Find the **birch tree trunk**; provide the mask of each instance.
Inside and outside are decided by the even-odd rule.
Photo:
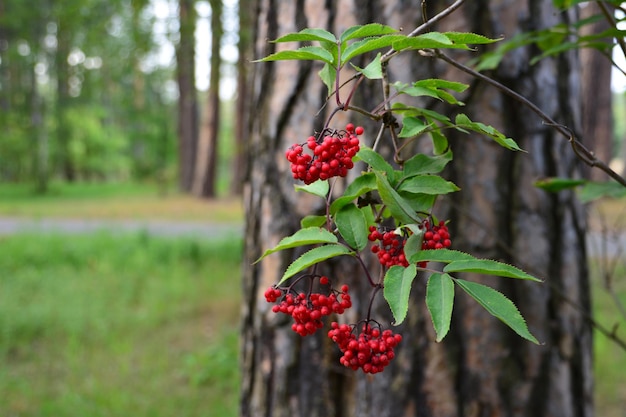
[[[450,144],[455,156],[449,175],[463,190],[436,208],[438,218],[449,218],[454,249],[519,265],[547,281],[541,284],[474,276],[464,278],[492,285],[512,298],[528,321],[529,328],[544,344],[537,346],[527,343],[470,299],[457,292],[451,332],[442,343],[436,343],[424,301],[425,285],[415,286],[407,320],[397,330],[404,338],[391,365],[373,378],[338,365],[339,353],[323,331],[302,339],[291,330],[289,321],[276,317],[262,292],[277,281],[298,252],[280,251],[253,265],[260,254],[297,229],[301,217],[324,209],[315,198],[295,192],[284,150],[320,128],[329,110],[324,107],[326,91],[317,77],[319,67],[306,61],[254,63],[250,86],[251,105],[247,178],[244,189],[246,224],[243,286],[242,361],[241,416],[359,416],[440,416],[588,417],[592,415],[591,330],[583,318],[590,306],[584,238],[585,221],[580,206],[571,193],[549,194],[532,186],[534,181],[545,176],[576,176],[579,166],[566,141],[527,110],[489,86],[473,81],[432,58],[403,54],[392,60],[390,78],[405,81],[435,76],[472,83],[463,110],[471,119],[494,125],[516,140],[528,153],[511,153],[476,135],[452,135]],[[409,31],[421,23],[421,1],[368,1],[344,0],[336,2],[259,0],[255,1],[255,60],[283,47],[267,41],[307,27],[322,27],[337,34],[353,24],[378,22]],[[519,49],[508,56],[494,77],[532,100],[558,122],[580,130],[579,69],[575,52],[529,66],[532,49]],[[478,0],[469,2],[435,29],[508,36],[575,19],[575,13],[555,13],[549,0],[503,1]],[[324,273],[352,286],[354,300],[368,300],[357,265],[343,259],[326,265]],[[378,86],[363,86],[356,100],[361,107],[370,108],[379,103]],[[351,120],[366,127],[365,141],[373,140],[374,126],[351,115]],[[446,7],[449,2],[428,2],[429,16]],[[383,301],[375,305],[376,315],[392,321]],[[351,314],[363,318],[367,302],[356,302]],[[338,126],[348,120],[344,119],[333,119]]]

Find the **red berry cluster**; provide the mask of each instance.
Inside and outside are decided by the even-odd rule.
[[[451,245],[450,235],[447,227],[444,221],[440,221],[438,225],[431,226],[429,221],[425,220],[422,224],[426,231],[423,238],[422,249],[436,249],[449,248]]]
[[[305,184],[310,184],[320,179],[324,180],[336,176],[345,177],[347,173],[354,165],[352,159],[359,150],[359,140],[357,136],[363,134],[364,128],[355,126],[350,122],[346,127],[345,131],[335,131],[325,136],[320,144],[315,136],[311,136],[307,139],[306,146],[312,153],[305,153],[305,144],[292,145],[286,152],[285,156],[291,164],[291,170],[295,179],[303,180]]]
[[[369,232],[368,239],[373,242],[378,240],[380,243],[372,246],[371,251],[377,255],[380,263],[386,267],[390,267],[394,265],[400,265],[406,267],[409,265],[404,253],[404,246],[406,239],[404,236],[396,234],[394,231],[389,231],[382,233],[374,226],[369,226]]]
[[[303,293],[292,294],[289,289],[282,289],[274,287],[268,288],[265,292],[265,297],[268,302],[275,303],[281,298],[280,302],[272,307],[272,312],[285,314],[293,316],[294,321],[292,325],[292,330],[302,336],[306,336],[314,333],[324,325],[320,319],[333,313],[342,314],[346,309],[350,308],[352,304],[347,285],[343,285],[340,292],[332,290],[328,296],[320,293],[311,293],[307,294]],[[323,285],[328,283],[328,278],[323,276],[320,281]]]
[[[381,333],[380,329],[366,324],[362,327],[362,331],[357,337],[353,332],[352,326],[345,324],[340,325],[336,322],[332,322],[328,335],[339,347],[343,355],[340,360],[341,364],[354,370],[361,368],[364,372],[374,374],[383,371],[385,368],[395,356],[393,349],[397,346],[402,339],[401,334],[395,334],[390,330],[385,330]]]

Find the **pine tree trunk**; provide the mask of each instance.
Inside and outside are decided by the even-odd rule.
[[[254,2],[251,0],[239,0],[239,30],[237,70],[237,94],[235,106],[235,124],[234,129],[235,151],[232,163],[232,174],[230,191],[232,195],[241,195],[245,176],[246,157],[245,152],[248,140],[248,124],[250,104],[248,98],[248,92],[249,86],[247,82],[251,58],[252,41],[253,31],[252,23],[253,17],[251,7]]]
[[[183,191],[191,191],[195,166],[195,159],[198,136],[198,109],[195,84],[195,40],[194,36],[196,18],[194,6],[195,0],[179,0],[179,6],[180,38],[176,54],[177,66],[177,76],[179,91],[178,118],[179,160],[179,188]]]
[[[210,78],[206,108],[199,134],[195,172],[192,193],[200,197],[212,198],[216,196],[218,154],[219,150],[220,110],[221,105],[219,92],[220,86],[221,65],[222,61],[220,54],[223,31],[222,24],[222,6],[220,0],[210,0],[211,12],[211,40]]]
[[[519,265],[547,280],[541,284],[473,276],[464,278],[491,284],[513,299],[542,343],[540,347],[524,341],[465,295],[457,293],[451,332],[442,343],[435,343],[429,316],[424,305],[424,286],[416,285],[407,320],[396,330],[405,336],[390,367],[371,378],[338,365],[338,352],[323,331],[302,339],[291,330],[289,322],[276,317],[262,296],[265,289],[275,283],[298,252],[280,251],[253,265],[259,255],[298,228],[300,217],[323,209],[316,198],[295,193],[284,151],[291,143],[302,142],[323,123],[328,110],[320,112],[327,93],[316,76],[319,67],[303,60],[254,64],[251,82],[250,167],[244,189],[246,217],[242,359],[243,374],[241,416],[360,416],[445,416],[588,417],[592,415],[591,330],[583,318],[590,306],[584,238],[585,219],[572,193],[548,194],[532,186],[534,181],[545,176],[576,176],[578,164],[566,141],[531,113],[490,87],[475,82],[442,64],[417,55],[405,55],[395,58],[389,69],[392,79],[405,81],[434,76],[473,82],[462,111],[472,119],[491,124],[517,140],[528,153],[511,153],[476,135],[453,135],[450,142],[455,156],[449,175],[463,190],[437,207],[437,217],[450,219],[454,249]],[[254,60],[267,55],[281,46],[266,41],[306,27],[323,27],[336,33],[352,25],[374,21],[409,30],[421,23],[421,1],[347,1],[337,2],[257,0]],[[580,125],[579,69],[574,52],[530,67],[528,63],[531,51],[522,48],[508,57],[494,77],[528,97],[560,122],[579,131]],[[554,13],[551,0],[505,2],[479,0],[467,3],[435,30],[471,31],[493,36],[511,36],[522,30],[543,28],[574,16],[570,13]],[[337,261],[325,266],[324,273],[352,286],[355,300],[368,296],[357,266],[349,261]],[[356,98],[364,108],[371,108],[378,93],[376,87],[366,88]],[[378,316],[391,321],[383,301],[374,306]],[[366,305],[354,305],[353,318],[363,318]],[[446,6],[439,2],[428,2],[431,16]],[[367,121],[350,118],[366,127],[366,141],[374,139]],[[347,120],[334,118],[338,125]]]
[[[593,150],[598,159],[607,163],[611,162],[613,147],[613,126],[611,79],[612,62],[599,51],[592,48],[585,48],[580,51],[582,67],[582,123],[583,139],[587,147]],[[610,28],[610,24],[605,18],[582,28],[582,35],[598,34]],[[601,14],[601,8],[594,2],[589,2],[582,8],[581,19]],[[591,169],[590,178],[596,181],[605,181],[610,178],[599,169]],[[609,44],[613,39],[604,39]]]

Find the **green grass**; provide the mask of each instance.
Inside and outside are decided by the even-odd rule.
[[[596,330],[594,334],[595,404],[598,416],[609,417],[623,417],[626,400],[626,351],[604,335]],[[601,277],[603,273],[598,262],[592,262],[593,306],[595,320],[610,331],[614,329],[616,336],[626,341],[626,319],[615,301],[614,296],[618,298],[622,306],[626,306],[626,262],[622,259],[616,263],[616,268],[612,274],[612,290],[608,292]]]
[[[157,185],[148,183],[53,183],[48,193],[38,195],[31,184],[0,184],[0,216],[14,216],[36,218],[46,217],[100,219],[160,219],[182,221],[226,222],[240,222],[243,217],[242,205],[235,199],[203,200],[172,191],[164,193]]]
[[[238,379],[237,351],[238,335],[240,242],[207,242],[189,239],[159,239],[140,234],[121,236],[99,234],[67,237],[55,235],[20,235],[0,239],[0,416],[235,416],[237,407]]]

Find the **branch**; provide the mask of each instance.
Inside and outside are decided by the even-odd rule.
[[[414,37],[424,32],[428,29],[433,25],[452,13],[460,7],[466,0],[456,0],[455,2],[427,21],[415,29],[406,36],[410,37]],[[381,57],[381,63],[384,63],[400,52],[392,49],[387,52]]]
[[[497,81],[476,71],[449,57],[438,50],[434,50],[434,56],[448,63],[458,69],[493,86],[527,107],[539,116],[543,120],[545,124],[553,127],[560,133],[567,138],[571,145],[574,152],[587,166],[599,168],[624,187],[626,187],[626,180],[609,167],[606,163],[596,158],[594,153],[584,146],[580,141],[576,139],[572,131],[567,127],[558,123],[528,99]]]

